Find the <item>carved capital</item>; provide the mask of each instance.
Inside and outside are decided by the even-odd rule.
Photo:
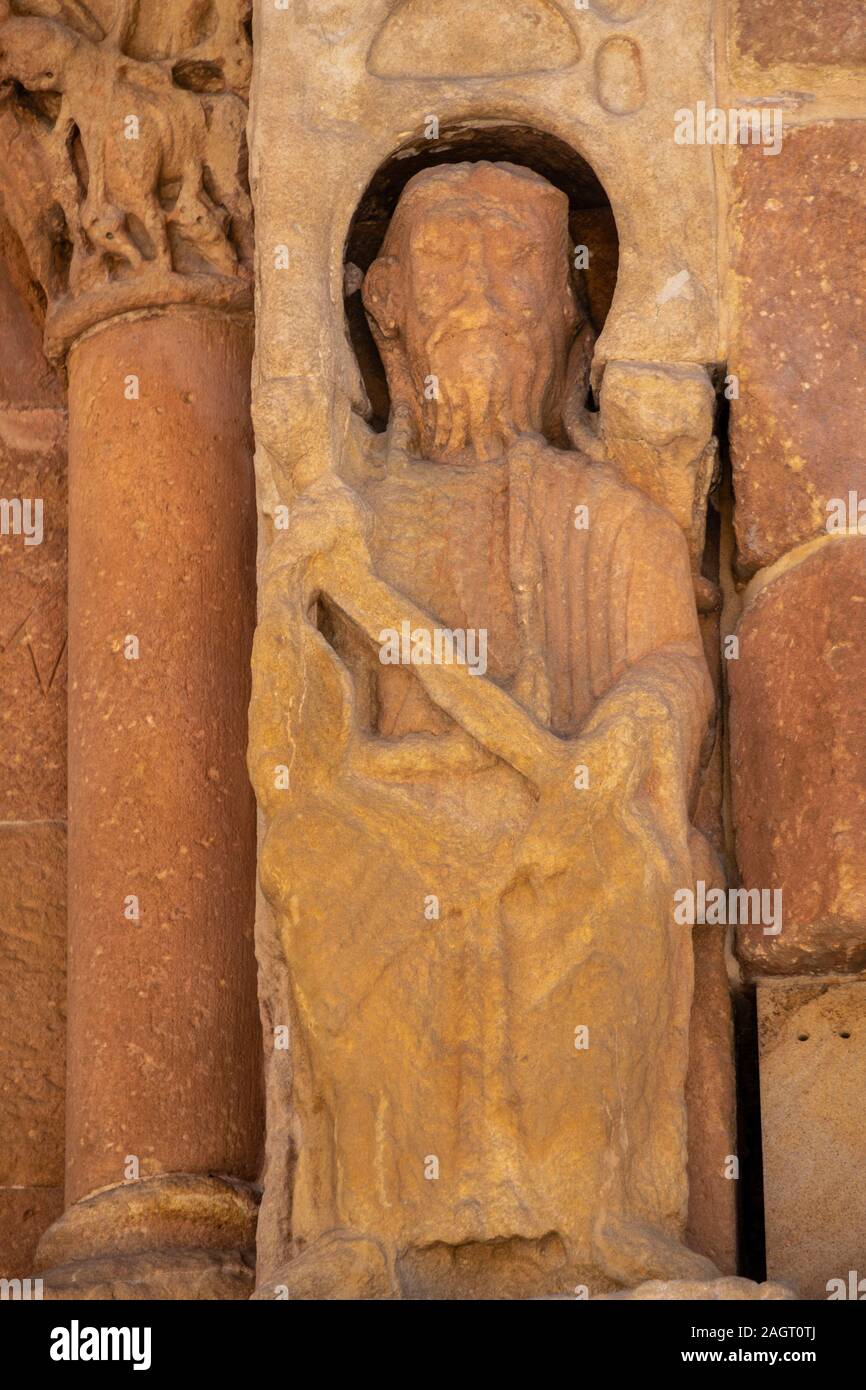
[[[139,32],[138,0],[121,0],[106,27],[76,0],[21,0],[28,13],[10,12],[0,0],[0,173],[7,213],[23,244],[46,302],[46,351],[59,357],[83,331],[119,313],[192,302],[225,309],[247,309],[251,304],[252,222],[247,180],[245,92],[249,76],[248,0],[222,0],[215,26],[188,0],[173,5],[167,33]],[[196,24],[213,28],[208,37],[199,37]]]

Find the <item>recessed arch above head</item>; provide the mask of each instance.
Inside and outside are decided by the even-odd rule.
[[[365,315],[359,291],[363,277],[379,251],[395,207],[405,185],[420,170],[437,165],[479,161],[506,162],[531,168],[565,193],[569,201],[569,223],[572,242],[588,251],[576,261],[576,274],[582,283],[595,333],[600,333],[610,308],[616,283],[619,254],[617,230],[608,195],[590,164],[573,147],[557,137],[529,125],[496,120],[468,118],[441,128],[435,141],[421,135],[402,146],[380,165],[365,189],[351,222],[345,246],[347,328],[371,406],[371,424],[383,429],[389,413],[389,396],[384,370]]]
[[[580,57],[580,46],[575,32],[558,5],[551,0],[500,0],[492,7],[488,0],[461,0],[456,6],[452,0],[401,0],[377,33],[367,57],[367,68],[375,77],[436,80],[447,78],[480,78],[556,71],[571,67]]]

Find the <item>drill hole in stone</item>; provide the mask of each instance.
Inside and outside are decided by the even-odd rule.
[[[588,268],[574,271],[582,286],[596,334],[601,332],[613,298],[618,270],[619,244],[616,225],[609,199],[593,168],[569,144],[530,126],[480,121],[442,125],[437,139],[426,139],[423,134],[404,145],[380,166],[359,202],[349,230],[344,255],[346,294],[344,301],[349,339],[355,353],[370,404],[370,424],[376,431],[384,431],[390,412],[390,399],[384,369],[365,315],[359,288],[364,274],[377,256],[399,197],[408,180],[422,169],[443,164],[478,161],[503,161],[531,168],[565,193],[569,200],[569,229],[574,245],[588,247]]]
[[[798,1036],[798,1041],[803,1042],[808,1041],[810,1036],[808,1033],[799,1033]]]
[[[851,1034],[849,1030],[841,1030],[838,1035],[842,1039],[847,1040],[851,1038]]]

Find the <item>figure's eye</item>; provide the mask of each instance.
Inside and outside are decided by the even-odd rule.
[[[45,71],[43,74],[44,77],[50,79],[54,77],[53,71]]]
[[[534,259],[538,252],[538,244],[532,240],[519,241],[507,236],[501,236],[492,240],[489,247],[489,251],[498,262],[504,265],[520,265],[530,259]]]
[[[433,264],[447,262],[451,259],[454,253],[454,244],[446,238],[424,240],[415,249],[418,256],[422,263]]]

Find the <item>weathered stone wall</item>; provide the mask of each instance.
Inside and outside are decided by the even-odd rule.
[[[738,660],[729,662],[731,806],[740,879],[747,888],[781,889],[784,919],[779,935],[765,935],[761,927],[739,927],[737,949],[745,976],[757,984],[768,1276],[790,1280],[809,1297],[826,1297],[827,1283],[863,1266],[862,1202],[852,1175],[859,1143],[852,1116],[865,1110],[861,991],[866,955],[866,713],[863,660],[866,643],[866,474],[862,433],[866,395],[866,314],[864,310],[866,118],[863,77],[866,54],[866,16],[861,5],[842,0],[816,5],[739,1],[726,10],[726,97],[733,105],[758,94],[784,109],[784,140],[778,156],[765,159],[758,148],[738,149],[729,160],[729,371],[737,375],[740,395],[730,403],[737,577],[742,581]]]
[[[66,708],[66,411],[62,381],[43,356],[39,305],[31,288],[24,252],[7,222],[0,225],[0,318],[0,496],[41,505],[41,516],[32,510],[30,536],[10,531],[0,537],[0,590],[3,596],[0,643],[0,990],[0,1276],[23,1277],[34,1274],[36,1242],[63,1206],[65,1008]]]

